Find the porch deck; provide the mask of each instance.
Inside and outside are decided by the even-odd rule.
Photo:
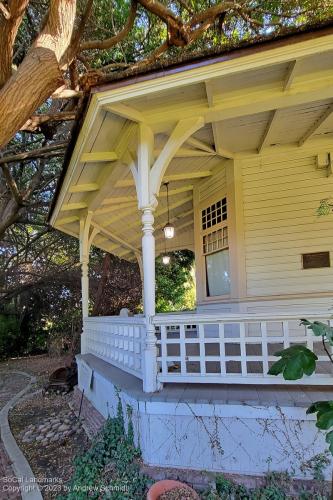
[[[137,401],[199,404],[249,405],[259,407],[307,407],[313,402],[332,398],[332,387],[324,387],[297,385],[290,386],[282,385],[268,385],[249,386],[244,384],[212,383],[205,384],[181,383],[176,384],[166,383],[160,392],[150,393],[143,392],[142,382],[139,378],[116,367],[92,354],[82,354],[77,356],[78,360],[83,360],[97,373]]]

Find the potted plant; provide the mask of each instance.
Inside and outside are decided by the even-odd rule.
[[[199,500],[199,496],[191,487],[184,483],[178,481],[172,480],[163,480],[157,482],[153,485],[152,485],[147,494],[147,500]]]

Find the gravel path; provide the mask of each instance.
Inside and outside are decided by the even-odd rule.
[[[0,436],[0,500],[16,500],[21,499],[21,495],[19,492],[18,482],[12,469],[10,461],[6,452]],[[0,372],[0,412],[12,398],[26,387],[30,380],[26,375],[13,372],[6,372],[2,370]]]

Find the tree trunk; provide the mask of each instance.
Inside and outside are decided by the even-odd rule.
[[[6,145],[14,135],[27,121],[32,113],[54,92],[63,84],[62,70],[67,64],[62,59],[70,43],[74,24],[76,8],[76,0],[51,0],[49,15],[44,28],[38,37],[34,45],[25,58],[15,74],[11,77],[0,91],[0,148]]]

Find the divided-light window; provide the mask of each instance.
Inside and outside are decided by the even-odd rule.
[[[206,284],[207,296],[218,296],[230,294],[229,252],[227,217],[227,199],[223,198],[202,210],[201,214],[202,230],[202,248],[205,261],[206,275]]]

